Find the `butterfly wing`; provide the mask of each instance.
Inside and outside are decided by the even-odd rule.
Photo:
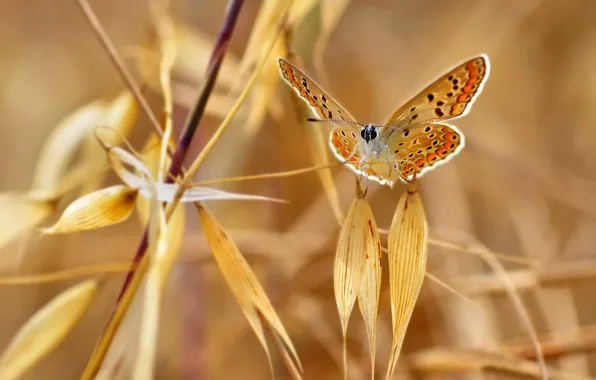
[[[463,134],[454,127],[446,124],[434,123],[428,123],[424,124],[419,124],[405,130],[400,130],[393,134],[388,141],[388,147],[394,151],[388,152],[395,158],[387,160],[402,180],[411,180],[415,172],[419,178],[429,171],[441,165],[457,155],[465,145]]]
[[[282,58],[278,58],[281,75],[288,85],[294,89],[302,99],[306,101],[315,115],[320,118],[326,120],[337,120],[337,119],[354,121],[354,118],[336,101],[316,83],[300,70]],[[352,126],[353,131],[358,129],[354,126]]]
[[[470,109],[474,101],[482,89],[488,77],[490,69],[488,57],[484,54],[466,62],[453,69],[430,85],[404,105],[394,112],[385,123],[383,131],[386,139],[396,129],[403,128],[407,126],[451,119],[465,115]]]

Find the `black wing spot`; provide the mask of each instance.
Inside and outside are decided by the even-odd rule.
[[[394,150],[394,154],[398,154],[399,153],[399,149],[395,149],[397,150]]]
[[[404,131],[404,137],[408,137],[410,133],[410,130],[406,129]]]
[[[436,106],[442,106],[446,103],[442,101],[438,101],[436,104],[438,105]]]
[[[353,138],[356,138],[356,135],[353,131],[351,134]]]
[[[303,78],[302,84],[304,88],[308,88],[308,82],[304,79]]]
[[[449,81],[453,80],[454,76],[452,75],[451,74],[448,78]]]
[[[424,130],[424,132],[429,132],[431,129],[430,125],[429,127],[428,125]]]
[[[341,133],[345,138],[346,136],[346,135],[345,131],[342,130]]]
[[[430,92],[427,96],[429,102],[432,102],[434,99],[434,95],[431,93]]]
[[[329,119],[333,119],[333,115],[331,111],[328,111],[328,115]]]
[[[409,158],[413,158],[414,157],[414,153],[410,153],[408,156]]]
[[[306,90],[308,94],[311,94],[311,91],[307,88]]]
[[[414,108],[413,106],[410,110],[410,112],[414,112],[416,109],[415,105]]]
[[[411,145],[417,145],[419,143],[419,139],[415,139],[413,140]]]
[[[418,118],[418,114],[414,114],[411,118],[413,120],[417,119]]]
[[[452,85],[457,85],[458,83],[458,79],[453,79],[452,83],[454,84]]]
[[[418,150],[417,153],[418,154],[422,154],[422,150]]]
[[[326,104],[324,103],[322,104],[323,108],[327,109],[328,108]]]
[[[450,92],[446,94],[448,98],[449,97],[452,97],[454,95],[453,92]]]
[[[317,96],[313,96],[314,100],[318,100]]]
[[[323,94],[321,98],[323,101],[324,102],[328,101],[327,100],[325,96]]]
[[[428,146],[427,148],[426,146],[426,150],[431,150],[432,148],[432,146]]]
[[[440,142],[438,140],[434,140],[432,143],[433,146],[435,146]]]
[[[400,147],[404,145],[404,142],[400,142],[398,145],[399,147],[400,145]]]
[[[428,135],[428,138],[432,139],[437,135],[434,133],[432,133]]]
[[[458,90],[459,88],[459,86],[455,85],[454,87],[453,85],[453,90]]]
[[[435,110],[435,114],[439,117],[443,117],[444,116],[444,112],[439,108],[436,108]]]

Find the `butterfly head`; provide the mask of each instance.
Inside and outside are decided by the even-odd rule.
[[[368,143],[373,140],[375,140],[378,136],[378,134],[376,130],[377,127],[371,124],[368,124],[364,126],[364,127],[361,131],[361,137]]]

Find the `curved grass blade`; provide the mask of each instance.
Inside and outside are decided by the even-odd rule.
[[[98,287],[98,282],[91,280],[87,280],[68,289],[56,297],[33,315],[29,320],[19,331],[0,358],[0,372],[1,378],[7,380],[20,378],[39,361],[60,345],[72,328],[79,320],[88,308],[96,295]]]

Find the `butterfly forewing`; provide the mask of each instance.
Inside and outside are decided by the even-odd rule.
[[[306,101],[316,116],[322,119],[329,120],[347,120],[354,121],[354,118],[336,101],[311,79],[304,73],[288,62],[281,58],[278,59],[280,70],[283,78],[298,94],[302,98]],[[351,127],[356,130],[358,128]]]
[[[454,127],[449,125],[437,123],[427,123],[409,127],[406,129],[397,131],[391,136],[387,142],[387,146],[391,148],[394,159],[389,161],[398,172],[402,179],[411,180],[414,174],[417,173],[418,177],[444,163],[459,153],[464,146],[464,136]]]
[[[434,82],[404,105],[394,112],[383,126],[390,127],[384,130],[386,137],[392,133],[392,129],[402,128],[408,125],[412,125],[451,119],[465,115],[469,110],[474,100],[481,91],[489,73],[489,62],[487,56],[483,55],[472,59],[458,66]]]

